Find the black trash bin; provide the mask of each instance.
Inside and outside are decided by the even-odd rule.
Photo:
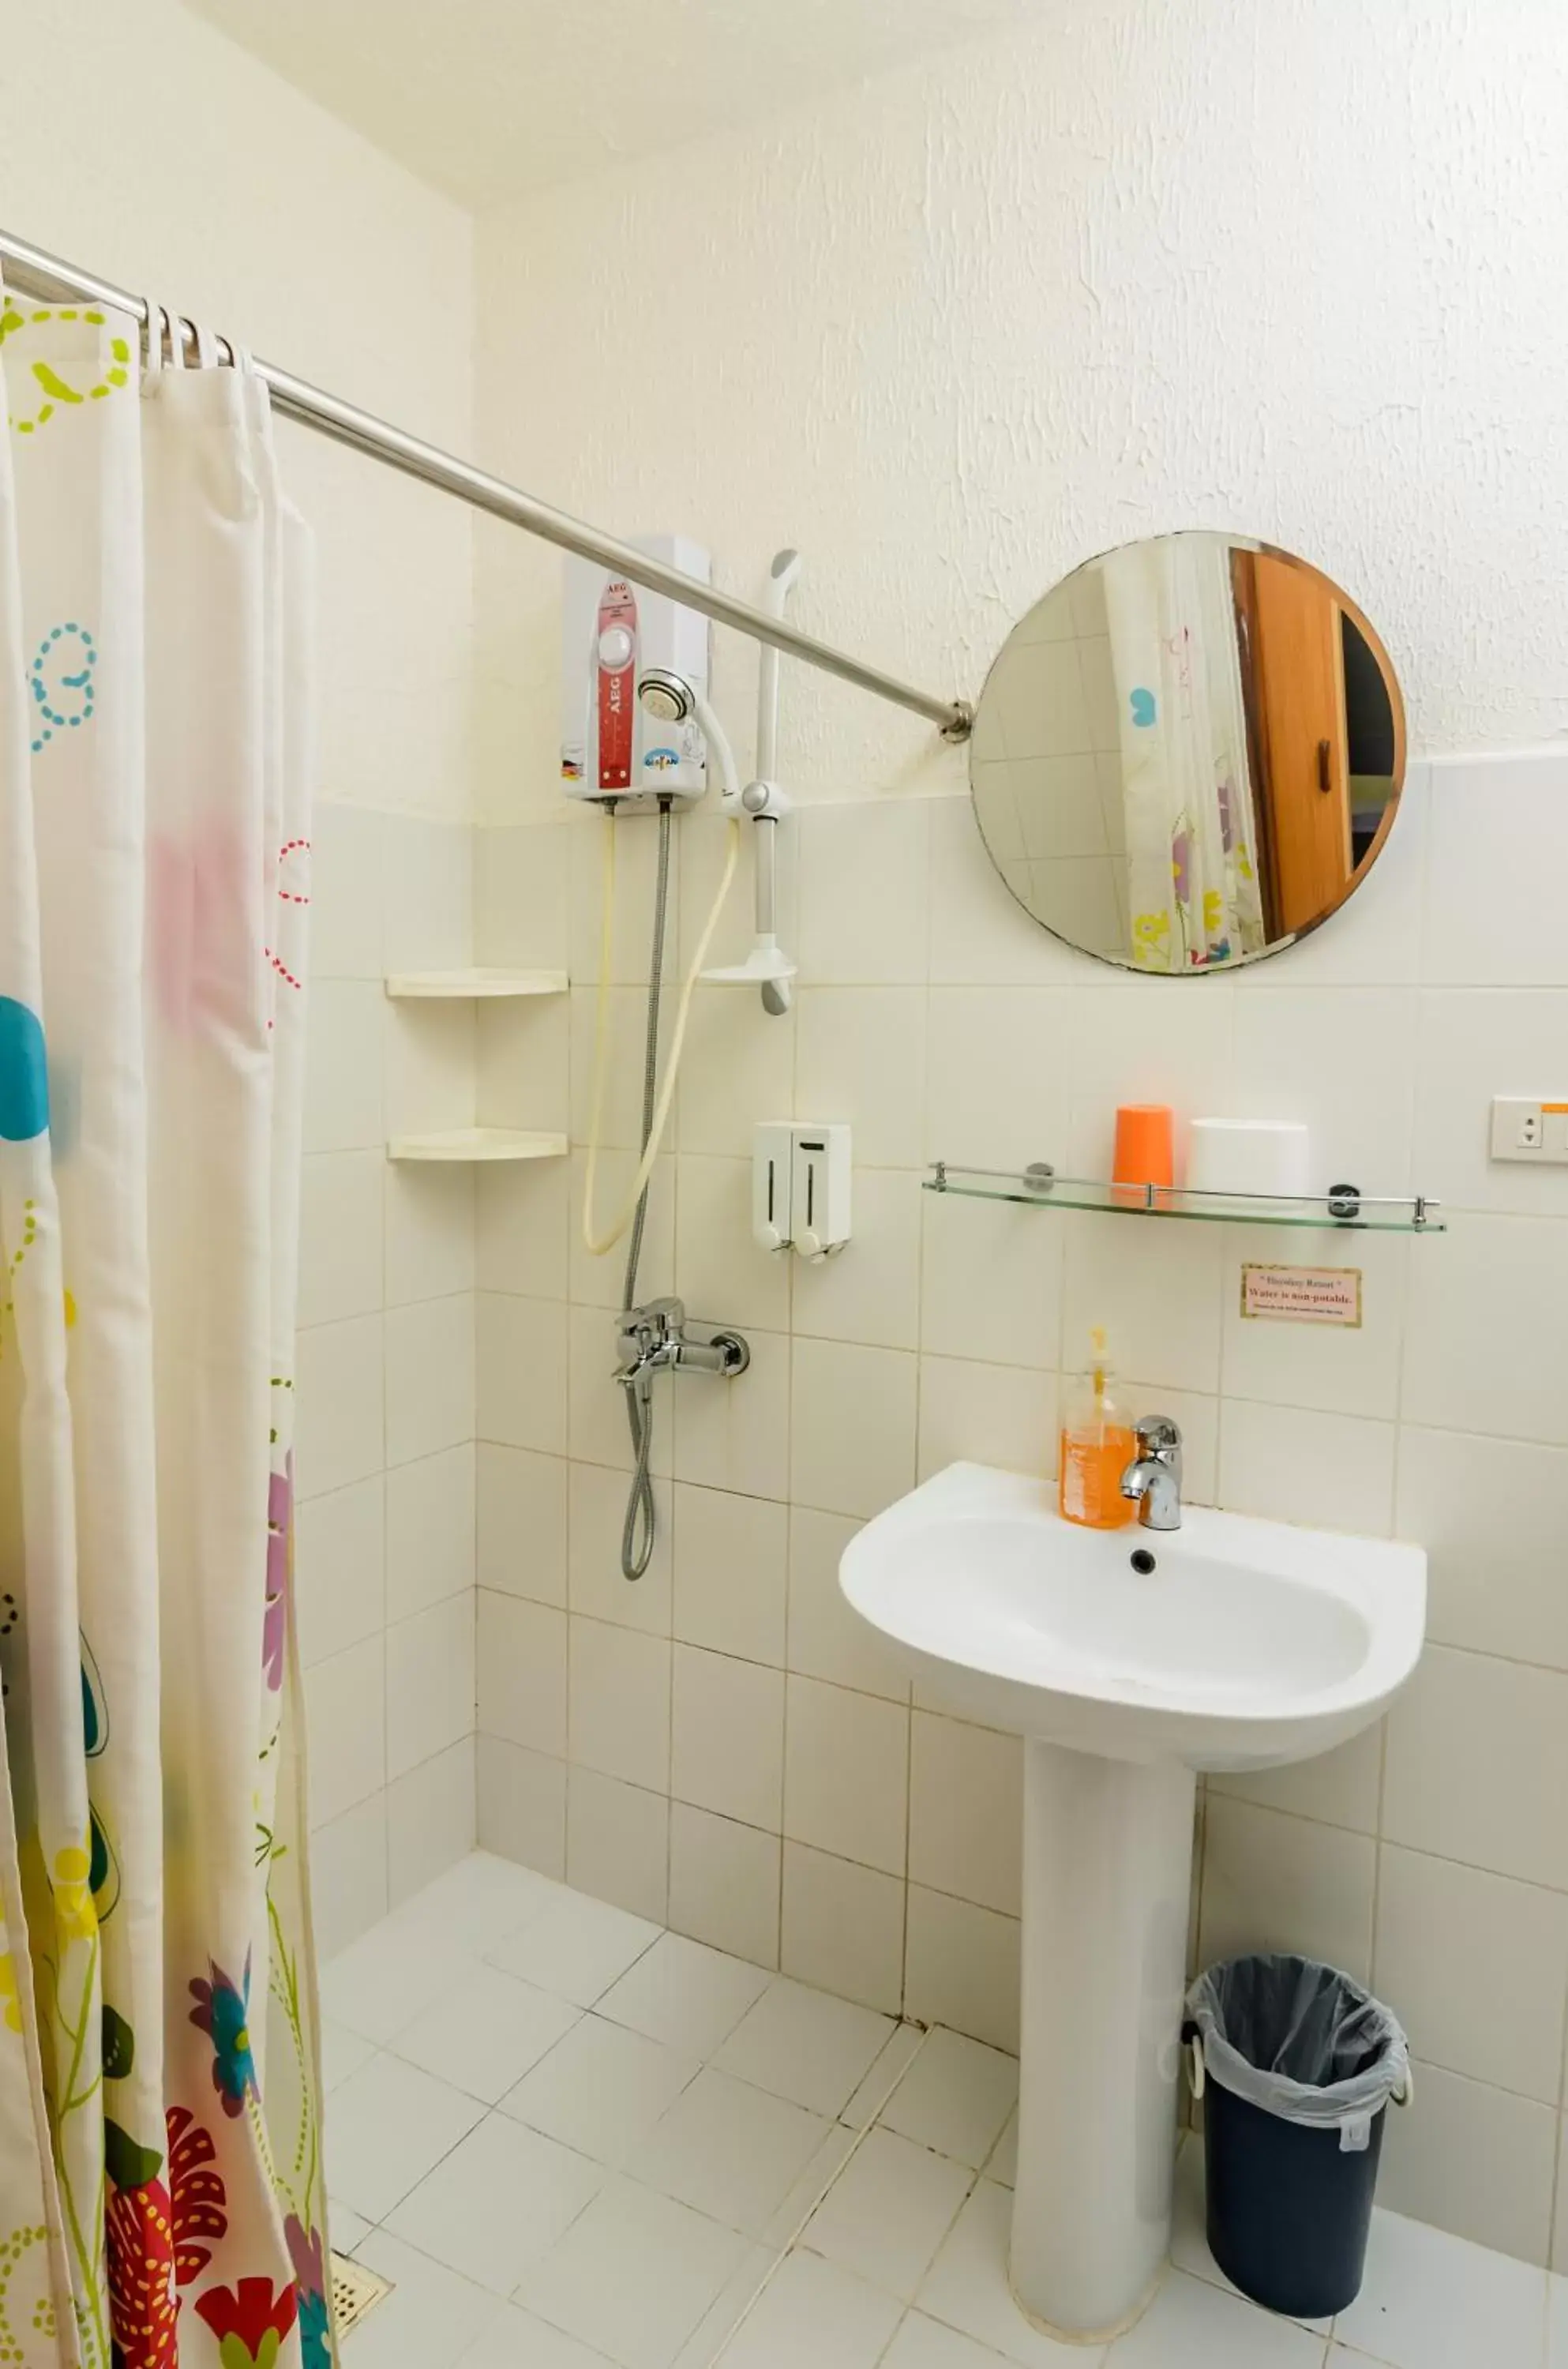
[[[1392,2014],[1348,1975],[1299,1956],[1256,1953],[1217,1964],[1197,1979],[1187,1997],[1185,2035],[1193,2044],[1195,2089],[1204,2096],[1207,2242],[1217,2264],[1243,2294],[1270,2309],[1298,2318],[1324,2318],[1352,2303],[1361,2284],[1387,2103],[1409,2096],[1410,2074],[1407,2037]]]

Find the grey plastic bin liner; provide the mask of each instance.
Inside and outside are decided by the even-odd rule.
[[[1276,2118],[1310,2128],[1339,2128],[1341,2152],[1360,2152],[1368,2146],[1372,2119],[1391,2099],[1403,2100],[1411,2083],[1407,2034],[1391,2011],[1347,1974],[1295,1955],[1253,1954],[1213,1965],[1193,1984],[1186,1999],[1186,2019],[1197,2028],[1206,2073],[1231,2093]]]

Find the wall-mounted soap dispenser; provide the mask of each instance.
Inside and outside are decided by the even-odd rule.
[[[847,1123],[759,1122],[754,1139],[752,1230],[758,1244],[771,1253],[791,1248],[808,1260],[817,1262],[843,1249],[851,1231],[851,1131]]]

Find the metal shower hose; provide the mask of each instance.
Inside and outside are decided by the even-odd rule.
[[[638,1581],[649,1567],[655,1541],[656,1514],[649,1468],[652,1428],[651,1395],[646,1402],[634,1387],[625,1393],[635,1466],[622,1534],[621,1568],[626,1581]],[[657,1086],[659,1018],[665,941],[671,826],[671,800],[659,799],[657,878],[646,1033],[642,1127],[639,1158],[652,1131]],[[637,1273],[652,1173],[636,1204],[631,1232],[623,1293],[624,1309],[635,1308]]]

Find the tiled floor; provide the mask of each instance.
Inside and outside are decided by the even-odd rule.
[[[1203,2244],[1200,2153],[1184,2153],[1173,2269],[1142,2322],[1107,2351],[1058,2344],[1031,2328],[1010,2301],[1004,2271],[1017,2068],[1007,2056],[939,2030],[927,2034],[708,1950],[493,1858],[475,1854],[339,1956],[324,1973],[334,2241],[395,2282],[395,2290],[348,2339],[348,2369],[1568,2369],[1568,2283],[1389,2214],[1378,2214],[1364,2293],[1330,2329],[1272,2318],[1230,2291]]]

